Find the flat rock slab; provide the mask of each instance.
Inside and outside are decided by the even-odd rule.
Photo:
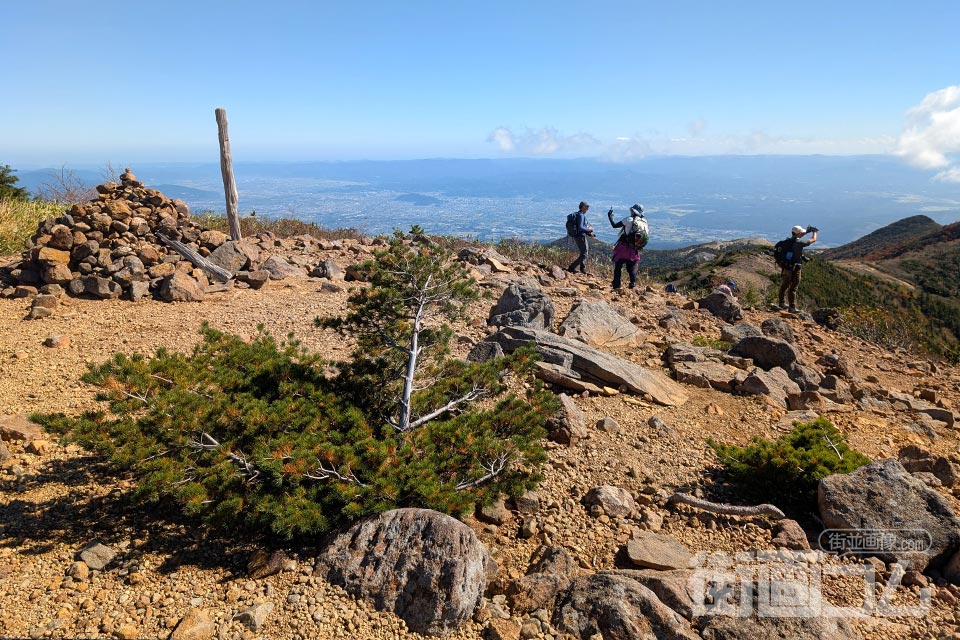
[[[614,308],[604,301],[589,301],[581,300],[576,302],[558,330],[559,335],[569,338],[579,340],[595,348],[602,348],[624,346],[635,346],[643,340],[643,336],[639,329]]]
[[[746,374],[732,366],[719,362],[708,361],[704,362],[678,362],[673,367],[678,382],[702,388],[712,388],[720,391],[729,392],[733,391],[742,380],[746,378]]]
[[[6,415],[0,416],[0,438],[9,441],[13,440],[29,442],[40,437],[42,433],[40,426],[30,421],[26,414],[19,414],[15,415]]]
[[[556,361],[558,355],[570,361],[570,368],[614,388],[623,386],[631,392],[646,394],[656,403],[668,406],[679,406],[688,400],[688,395],[682,386],[662,373],[643,368],[633,363],[593,348],[577,340],[572,340],[546,331],[520,327],[505,327],[491,337],[502,345],[505,351],[511,352],[518,348],[533,345],[547,361]]]
[[[693,556],[687,547],[671,536],[658,534],[647,531],[637,531],[629,541],[626,549],[628,558],[636,566],[660,570],[687,569]]]

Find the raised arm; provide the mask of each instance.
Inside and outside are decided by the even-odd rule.
[[[611,208],[608,212],[608,218],[610,223],[613,228],[621,228],[625,226],[622,221],[614,221],[613,216],[613,209]]]

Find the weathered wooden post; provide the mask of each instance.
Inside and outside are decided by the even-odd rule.
[[[221,169],[225,192],[226,210],[229,223],[231,240],[237,241],[241,239],[241,233],[238,210],[238,194],[233,172],[226,113],[225,109],[216,107],[215,112],[219,136]]]

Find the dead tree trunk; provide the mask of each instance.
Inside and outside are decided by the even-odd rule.
[[[220,149],[221,170],[224,184],[227,217],[229,222],[231,240],[237,241],[241,239],[241,234],[238,210],[238,194],[233,172],[228,131],[228,124],[225,109],[217,108],[215,112],[218,129]]]
[[[226,282],[233,277],[232,273],[212,263],[204,258],[181,242],[167,237],[157,233],[157,235],[161,241],[196,266],[202,269],[213,276],[221,282]]]

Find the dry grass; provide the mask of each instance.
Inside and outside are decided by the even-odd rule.
[[[365,234],[354,228],[337,229],[329,229],[313,223],[289,218],[271,219],[250,216],[240,217],[241,234],[245,236],[251,236],[260,233],[269,232],[280,238],[287,238],[300,235],[308,235],[322,240],[357,239]],[[204,228],[229,233],[229,225],[227,217],[210,213],[201,213],[190,216],[194,222]]]
[[[58,217],[64,213],[64,206],[53,202],[38,200],[5,200],[0,202],[0,255],[7,255],[19,253],[26,248],[27,241],[36,231],[38,224],[45,219]]]

